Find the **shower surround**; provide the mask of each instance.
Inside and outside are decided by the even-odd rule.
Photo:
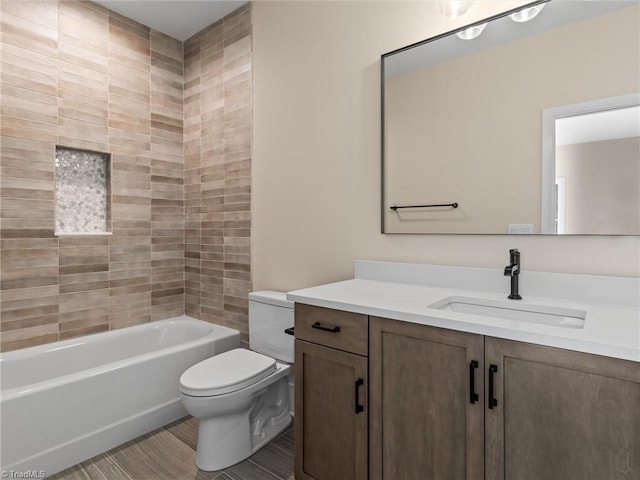
[[[1,2],[1,79],[2,83],[0,229],[0,317],[1,349],[5,351],[182,315],[186,304],[188,315],[240,329],[247,341],[247,293],[250,288],[249,265],[249,235],[251,116],[251,12],[247,5],[183,43],[95,4],[86,1],[10,0]],[[106,235],[55,235],[55,145],[110,154],[111,233]]]

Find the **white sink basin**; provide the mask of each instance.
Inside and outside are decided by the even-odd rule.
[[[581,310],[525,303],[517,300],[500,300],[459,296],[450,296],[432,304],[428,307],[437,309],[484,316],[493,318],[527,322],[575,329],[584,328],[586,312]]]

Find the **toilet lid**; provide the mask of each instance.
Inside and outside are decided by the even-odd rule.
[[[184,394],[192,396],[214,396],[233,392],[251,385],[268,376],[276,370],[276,361],[269,357],[250,350],[238,348],[211,357],[187,369],[180,378],[180,389]]]

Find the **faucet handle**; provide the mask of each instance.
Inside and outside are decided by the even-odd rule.
[[[518,274],[519,270],[519,269],[518,265],[508,265],[510,266],[506,266],[504,272],[504,276],[513,277],[513,276]]]

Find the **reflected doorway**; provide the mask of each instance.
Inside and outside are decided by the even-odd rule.
[[[625,96],[545,110],[543,117],[543,151],[542,234],[606,234],[610,232],[625,235],[640,235],[640,94]]]

